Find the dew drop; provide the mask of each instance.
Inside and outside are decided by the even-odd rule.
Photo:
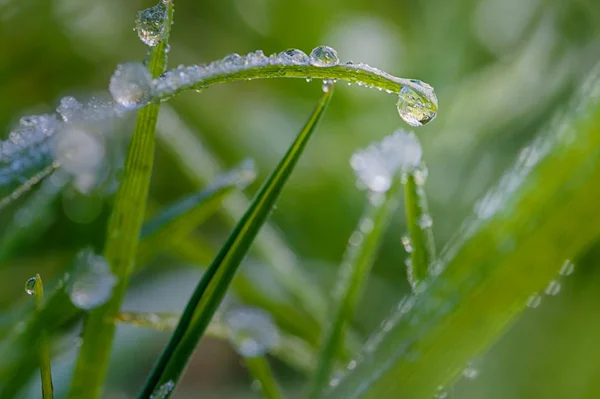
[[[407,253],[412,253],[413,249],[410,238],[408,235],[404,235],[401,239],[402,243],[404,248]]]
[[[303,51],[296,49],[292,48],[284,51],[279,54],[279,57],[283,60],[288,62],[292,64],[301,65],[307,65],[309,62],[309,57]]]
[[[258,308],[244,307],[238,307],[228,311],[224,316],[225,323],[228,329],[229,340],[235,349],[240,355],[251,358],[261,356],[268,352],[279,343],[279,332],[270,314]]]
[[[310,54],[309,60],[311,65],[319,67],[328,67],[335,66],[339,64],[339,59],[336,50],[328,46],[321,46],[314,48]]]
[[[239,66],[244,65],[244,61],[245,62],[243,57],[236,53],[232,53],[223,58],[221,62],[223,63],[225,67],[235,66]]]
[[[167,382],[161,385],[156,389],[153,392],[150,397],[150,399],[165,399],[173,390],[175,386],[174,382],[172,381],[167,381]]]
[[[74,267],[73,275],[68,284],[67,290],[73,304],[77,307],[84,310],[89,310],[97,307],[105,303],[111,297],[113,288],[117,282],[117,278],[112,274],[107,260],[103,257],[94,253],[91,249],[84,249],[77,254]]]
[[[138,12],[135,24],[135,28],[141,41],[147,45],[153,47],[163,40],[165,31],[165,21],[167,17],[167,11],[165,6],[162,2],[155,6]]]
[[[118,66],[111,78],[109,88],[111,94],[116,102],[127,109],[132,110],[144,106],[149,102],[151,93],[151,75],[143,64],[139,63],[126,63]]]
[[[347,368],[347,370],[352,370],[356,368],[357,362],[356,360],[351,360],[348,365]]]
[[[36,277],[31,277],[33,278],[28,279],[25,284],[25,290],[27,294],[32,295],[33,295],[35,291]]]
[[[554,280],[552,280],[548,285],[545,290],[546,295],[553,296],[557,295],[560,291],[561,289],[561,285],[558,281]]]
[[[430,93],[422,94],[416,90],[408,86],[404,86],[400,91],[397,106],[398,111],[402,119],[411,126],[421,126],[425,125],[434,119],[437,114],[437,100],[430,86],[426,86],[431,89]],[[427,94],[431,94],[433,97],[428,98]]]
[[[333,87],[334,81],[332,80],[324,79],[322,84],[322,88],[323,92],[329,92]]]
[[[559,272],[560,275],[565,276],[570,276],[574,271],[574,267],[575,267],[574,263],[569,260],[566,260],[562,266]]]
[[[479,370],[475,368],[472,364],[468,364],[467,366],[462,372],[463,377],[469,380],[473,380],[477,378],[479,374]]]
[[[431,227],[433,223],[433,221],[430,215],[428,214],[424,214],[419,218],[418,223],[420,228],[422,229],[426,229]]]
[[[360,222],[359,227],[360,231],[364,234],[368,234],[372,231],[374,227],[374,223],[372,218],[368,217],[364,217]]]
[[[307,78],[304,80],[308,83],[310,83],[312,80],[312,78]]]
[[[71,122],[75,119],[82,114],[83,109],[83,105],[73,97],[68,96],[61,99],[59,107],[57,108],[57,112],[65,122]]]
[[[529,297],[526,303],[527,306],[531,308],[536,308],[541,304],[542,298],[538,293],[535,293]]]

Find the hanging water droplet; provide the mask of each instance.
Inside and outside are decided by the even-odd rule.
[[[527,306],[531,308],[536,308],[540,305],[542,300],[542,296],[537,293],[533,293],[528,299],[526,303]]]
[[[298,65],[305,65],[309,63],[309,57],[302,51],[294,48],[283,51],[279,55],[280,58],[290,63]]]
[[[307,78],[305,79],[307,83],[310,83],[312,80],[312,78]]]
[[[67,291],[73,304],[79,308],[85,310],[89,310],[97,307],[105,303],[111,297],[113,288],[117,282],[117,278],[111,272],[108,262],[104,257],[94,254],[91,249],[85,249],[78,253],[75,260],[74,270],[72,278],[69,282]]]
[[[126,63],[118,66],[111,78],[109,86],[109,90],[115,101],[119,104],[127,109],[132,110],[144,106],[149,102],[151,94],[151,75],[143,64],[139,63]]]
[[[35,291],[36,277],[31,277],[33,278],[28,279],[25,284],[25,290],[27,294],[32,295],[33,295]]]
[[[161,385],[156,389],[153,392],[150,397],[150,399],[165,399],[173,390],[175,386],[174,382],[172,381],[167,381],[167,382]]]
[[[310,64],[314,66],[321,67],[326,67],[335,66],[339,64],[339,59],[336,50],[328,46],[321,46],[314,48],[310,54]]]
[[[239,307],[228,311],[224,316],[225,323],[228,328],[229,339],[235,350],[241,355],[245,357],[256,357],[261,356],[268,352],[279,343],[279,332],[270,314],[258,308],[244,307]]]
[[[408,235],[404,235],[401,239],[402,243],[404,248],[407,253],[412,253],[413,249],[410,238]]]
[[[559,272],[560,275],[565,276],[570,276],[574,271],[574,267],[575,267],[574,263],[569,260],[566,260],[562,266]]]
[[[397,103],[397,109],[402,119],[411,126],[422,126],[428,123],[436,117],[437,113],[437,99],[433,93],[433,89],[427,85],[425,90],[421,93],[411,87],[407,86],[402,87],[399,94],[399,99]]]
[[[322,84],[322,88],[323,92],[329,92],[333,87],[334,81],[332,80],[324,79]]]
[[[162,2],[155,6],[138,12],[135,24],[135,29],[137,32],[140,39],[147,45],[153,47],[163,40],[165,31],[165,21],[167,17],[167,11],[165,6]]]
[[[548,295],[553,296],[557,295],[560,291],[561,289],[561,285],[558,281],[554,280],[552,280],[548,285],[545,290],[545,293]]]

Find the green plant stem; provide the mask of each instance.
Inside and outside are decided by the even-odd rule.
[[[154,157],[156,123],[160,104],[151,104],[139,111],[134,131],[128,149],[125,164],[124,177],[116,196],[107,232],[107,237],[104,255],[111,266],[113,274],[119,279],[111,298],[107,303],[91,311],[86,319],[83,335],[83,340],[76,366],[69,399],[92,399],[100,397],[103,382],[106,375],[115,330],[114,317],[118,312],[127,287],[134,264],[139,238],[144,216]],[[173,14],[173,1],[166,2],[167,16],[165,23],[165,35],[162,41],[150,51],[148,67],[153,77],[158,76],[166,70],[167,47]]]
[[[410,282],[413,289],[428,276],[428,268],[430,264],[435,258],[435,246],[432,228],[429,224],[423,222],[423,218],[430,218],[425,191],[422,186],[417,184],[414,173],[408,173],[405,185],[405,208],[407,224],[409,232],[410,245],[412,249],[410,256],[411,261],[407,269],[407,274]]]
[[[283,399],[284,396],[272,373],[271,368],[265,356],[258,356],[260,357],[244,358],[244,361],[253,378],[260,384],[260,390],[265,399]]]
[[[383,201],[376,200],[369,203],[350,242],[338,275],[338,281],[330,311],[330,323],[326,330],[318,358],[317,367],[314,374],[309,398],[319,398],[322,392],[328,385],[336,360],[342,348],[349,327],[369,276],[375,256],[394,211],[397,206],[401,185],[398,178],[395,178],[391,187],[384,195]],[[354,242],[355,238],[359,243]]]
[[[53,388],[51,368],[51,362],[50,347],[48,339],[48,334],[44,325],[39,333],[38,345],[40,365],[40,369],[42,392],[43,399],[53,399]],[[37,315],[43,310],[44,304],[44,293],[42,280],[39,274],[35,275],[34,296],[34,305]]]
[[[156,389],[166,383],[177,383],[190,357],[224,296],[239,265],[247,253],[255,237],[266,220],[322,115],[327,106],[334,88],[324,94],[310,118],[279,164],[258,192],[255,198],[198,284],[184,311],[180,321],[167,346],[161,355],[139,397],[141,399],[148,399]]]

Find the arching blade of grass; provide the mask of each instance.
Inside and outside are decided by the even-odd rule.
[[[244,358],[246,366],[255,380],[260,384],[260,389],[265,399],[283,399],[284,396],[272,373],[271,368],[265,356],[258,356],[260,357]]]
[[[430,264],[435,258],[435,247],[433,234],[431,224],[432,220],[429,214],[426,195],[423,186],[424,182],[423,169],[418,169],[408,173],[406,178],[405,189],[405,205],[406,219],[409,232],[408,245],[411,249],[410,258],[410,262],[407,268],[407,276],[414,290],[417,284],[428,276],[428,268]]]
[[[247,253],[259,230],[266,220],[313,132],[329,101],[333,90],[329,90],[323,96],[306,124],[279,164],[261,188],[253,201],[202,278],[187,305],[180,321],[170,341],[160,357],[139,397],[148,399],[156,389],[167,383],[177,383],[189,359],[226,292],[240,263]]]
[[[38,345],[42,394],[43,399],[53,399],[53,386],[52,381],[50,348],[46,329],[43,325],[42,328],[39,332]],[[33,284],[34,306],[37,314],[42,311],[44,304],[44,295],[43,284],[40,275],[38,274],[34,277]]]
[[[389,190],[384,194],[370,194],[385,196],[369,202],[356,230],[351,237],[339,274],[330,313],[329,324],[325,331],[324,337],[318,359],[317,367],[314,374],[310,394],[310,398],[319,398],[323,390],[327,387],[336,361],[342,348],[348,328],[353,319],[356,307],[361,297],[384,233],[397,206],[401,185],[398,178],[395,178]]]
[[[306,374],[312,372],[314,368],[314,362],[315,356],[314,349],[304,341],[292,335],[280,332],[280,338],[277,344],[270,350],[270,354],[284,362],[295,369]],[[162,313],[128,312],[121,312],[116,319],[119,322],[152,329],[160,331],[173,331],[180,319],[180,314]],[[208,326],[206,330],[205,335],[225,340],[229,339],[227,325],[218,318],[213,318]]]
[[[557,118],[533,144],[522,152],[516,165],[476,207],[476,217],[466,223],[443,253],[439,267],[431,269],[434,275],[419,284],[419,294],[404,304],[392,317],[389,328],[371,341],[364,353],[364,359],[325,397],[332,398],[396,398],[427,399],[433,396],[438,386],[451,383],[473,357],[489,348],[525,309],[528,298],[546,286],[558,273],[565,260],[575,258],[600,237],[600,214],[597,210],[600,192],[600,78],[598,67],[583,86],[575,104],[561,118]]]
[[[138,264],[143,264],[150,260],[161,250],[167,249],[174,243],[186,238],[190,232],[218,210],[225,198],[238,188],[243,188],[252,182],[255,177],[254,165],[252,161],[248,160],[239,167],[218,177],[214,183],[197,193],[188,196],[160,211],[158,215],[144,224],[141,233],[141,239],[136,260]]]
[[[133,270],[141,228],[143,222],[154,158],[156,124],[160,105],[153,103],[140,110],[138,114],[135,128],[129,145],[125,162],[124,177],[117,193],[108,227],[104,254],[111,266],[113,274],[119,279],[113,291],[113,296],[107,303],[89,313],[86,319],[83,335],[83,340],[76,366],[69,398],[94,399],[100,396],[103,382],[106,374],[115,330],[115,326],[112,320],[118,312]],[[150,50],[148,61],[148,69],[154,78],[165,72],[169,34],[173,18],[173,1],[164,2],[167,14],[164,23],[164,36],[158,45]]]

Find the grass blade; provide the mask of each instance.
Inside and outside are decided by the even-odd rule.
[[[205,189],[184,198],[172,204],[160,211],[158,215],[144,224],[141,233],[141,239],[137,256],[137,264],[144,264],[155,256],[160,250],[168,248],[173,244],[183,239],[196,227],[219,209],[224,199],[236,189],[242,189],[253,181],[256,175],[253,162],[248,160],[237,168],[218,177],[215,182]]]
[[[359,227],[352,235],[340,270],[330,314],[330,323],[324,334],[324,338],[318,360],[316,371],[314,375],[310,394],[310,398],[318,398],[328,383],[346,335],[347,330],[354,316],[356,307],[361,297],[373,263],[375,256],[398,202],[398,197],[401,187],[399,179],[395,178],[390,188],[385,194],[379,193],[369,193],[374,198],[369,203],[359,223]]]
[[[259,383],[260,389],[265,399],[282,399],[284,396],[272,373],[272,371],[265,356],[258,356],[260,357],[244,358],[245,363],[253,378]]]
[[[280,338],[277,344],[270,350],[270,354],[297,370],[306,374],[313,372],[315,356],[313,348],[304,341],[294,336],[280,332]],[[176,327],[181,315],[169,313],[122,312],[117,316],[116,321],[121,323],[153,329],[159,331],[173,331]],[[215,317],[211,321],[206,330],[205,334],[210,337],[218,338],[227,341],[229,332],[226,324],[219,318]]]
[[[45,327],[42,327],[41,331],[39,331],[38,346],[39,354],[42,395],[43,399],[53,399],[53,386],[52,382],[50,346],[49,347],[48,335]],[[42,311],[44,304],[43,294],[44,296],[43,284],[40,275],[38,274],[27,282],[33,284],[34,305],[36,313],[38,314]]]
[[[109,301],[100,307],[91,311],[86,319],[83,335],[83,340],[76,366],[69,398],[74,399],[80,398],[91,399],[99,397],[107,370],[111,347],[115,331],[115,324],[105,320],[112,320],[117,313],[125,293],[134,264],[139,238],[144,216],[154,158],[155,136],[156,126],[160,105],[153,103],[140,110],[126,156],[124,177],[116,196],[107,232],[107,239],[104,253],[118,282]],[[173,15],[173,1],[164,2],[168,16],[164,22],[164,39],[149,51],[148,69],[154,78],[165,72],[168,41]]]
[[[405,192],[405,206],[406,218],[410,237],[404,238],[409,241],[404,246],[410,248],[410,262],[407,268],[407,275],[411,286],[415,289],[417,285],[428,276],[428,269],[429,265],[435,258],[435,246],[433,234],[431,226],[431,216],[429,215],[426,195],[423,186],[425,180],[423,167],[409,173],[406,175]]]
[[[473,357],[489,348],[525,309],[528,298],[545,287],[559,272],[566,259],[573,259],[591,246],[600,237],[600,215],[597,211],[600,189],[597,184],[600,178],[600,68],[596,68],[584,85],[566,114],[555,120],[534,143],[522,152],[515,167],[503,177],[497,187],[488,193],[476,207],[474,218],[467,222],[443,252],[438,267],[432,268],[433,275],[419,285],[420,294],[405,303],[392,316],[389,329],[377,336],[372,347],[365,351],[363,360],[325,397],[331,398],[402,397],[416,399],[425,399],[433,396],[438,386],[451,383]]]
[[[282,160],[257,194],[254,200],[201,280],[192,296],[170,341],[158,361],[139,397],[148,399],[155,390],[164,384],[177,382],[187,362],[223,297],[238,267],[266,219],[291,173],[326,107],[331,97],[333,89],[324,94],[310,118]]]

